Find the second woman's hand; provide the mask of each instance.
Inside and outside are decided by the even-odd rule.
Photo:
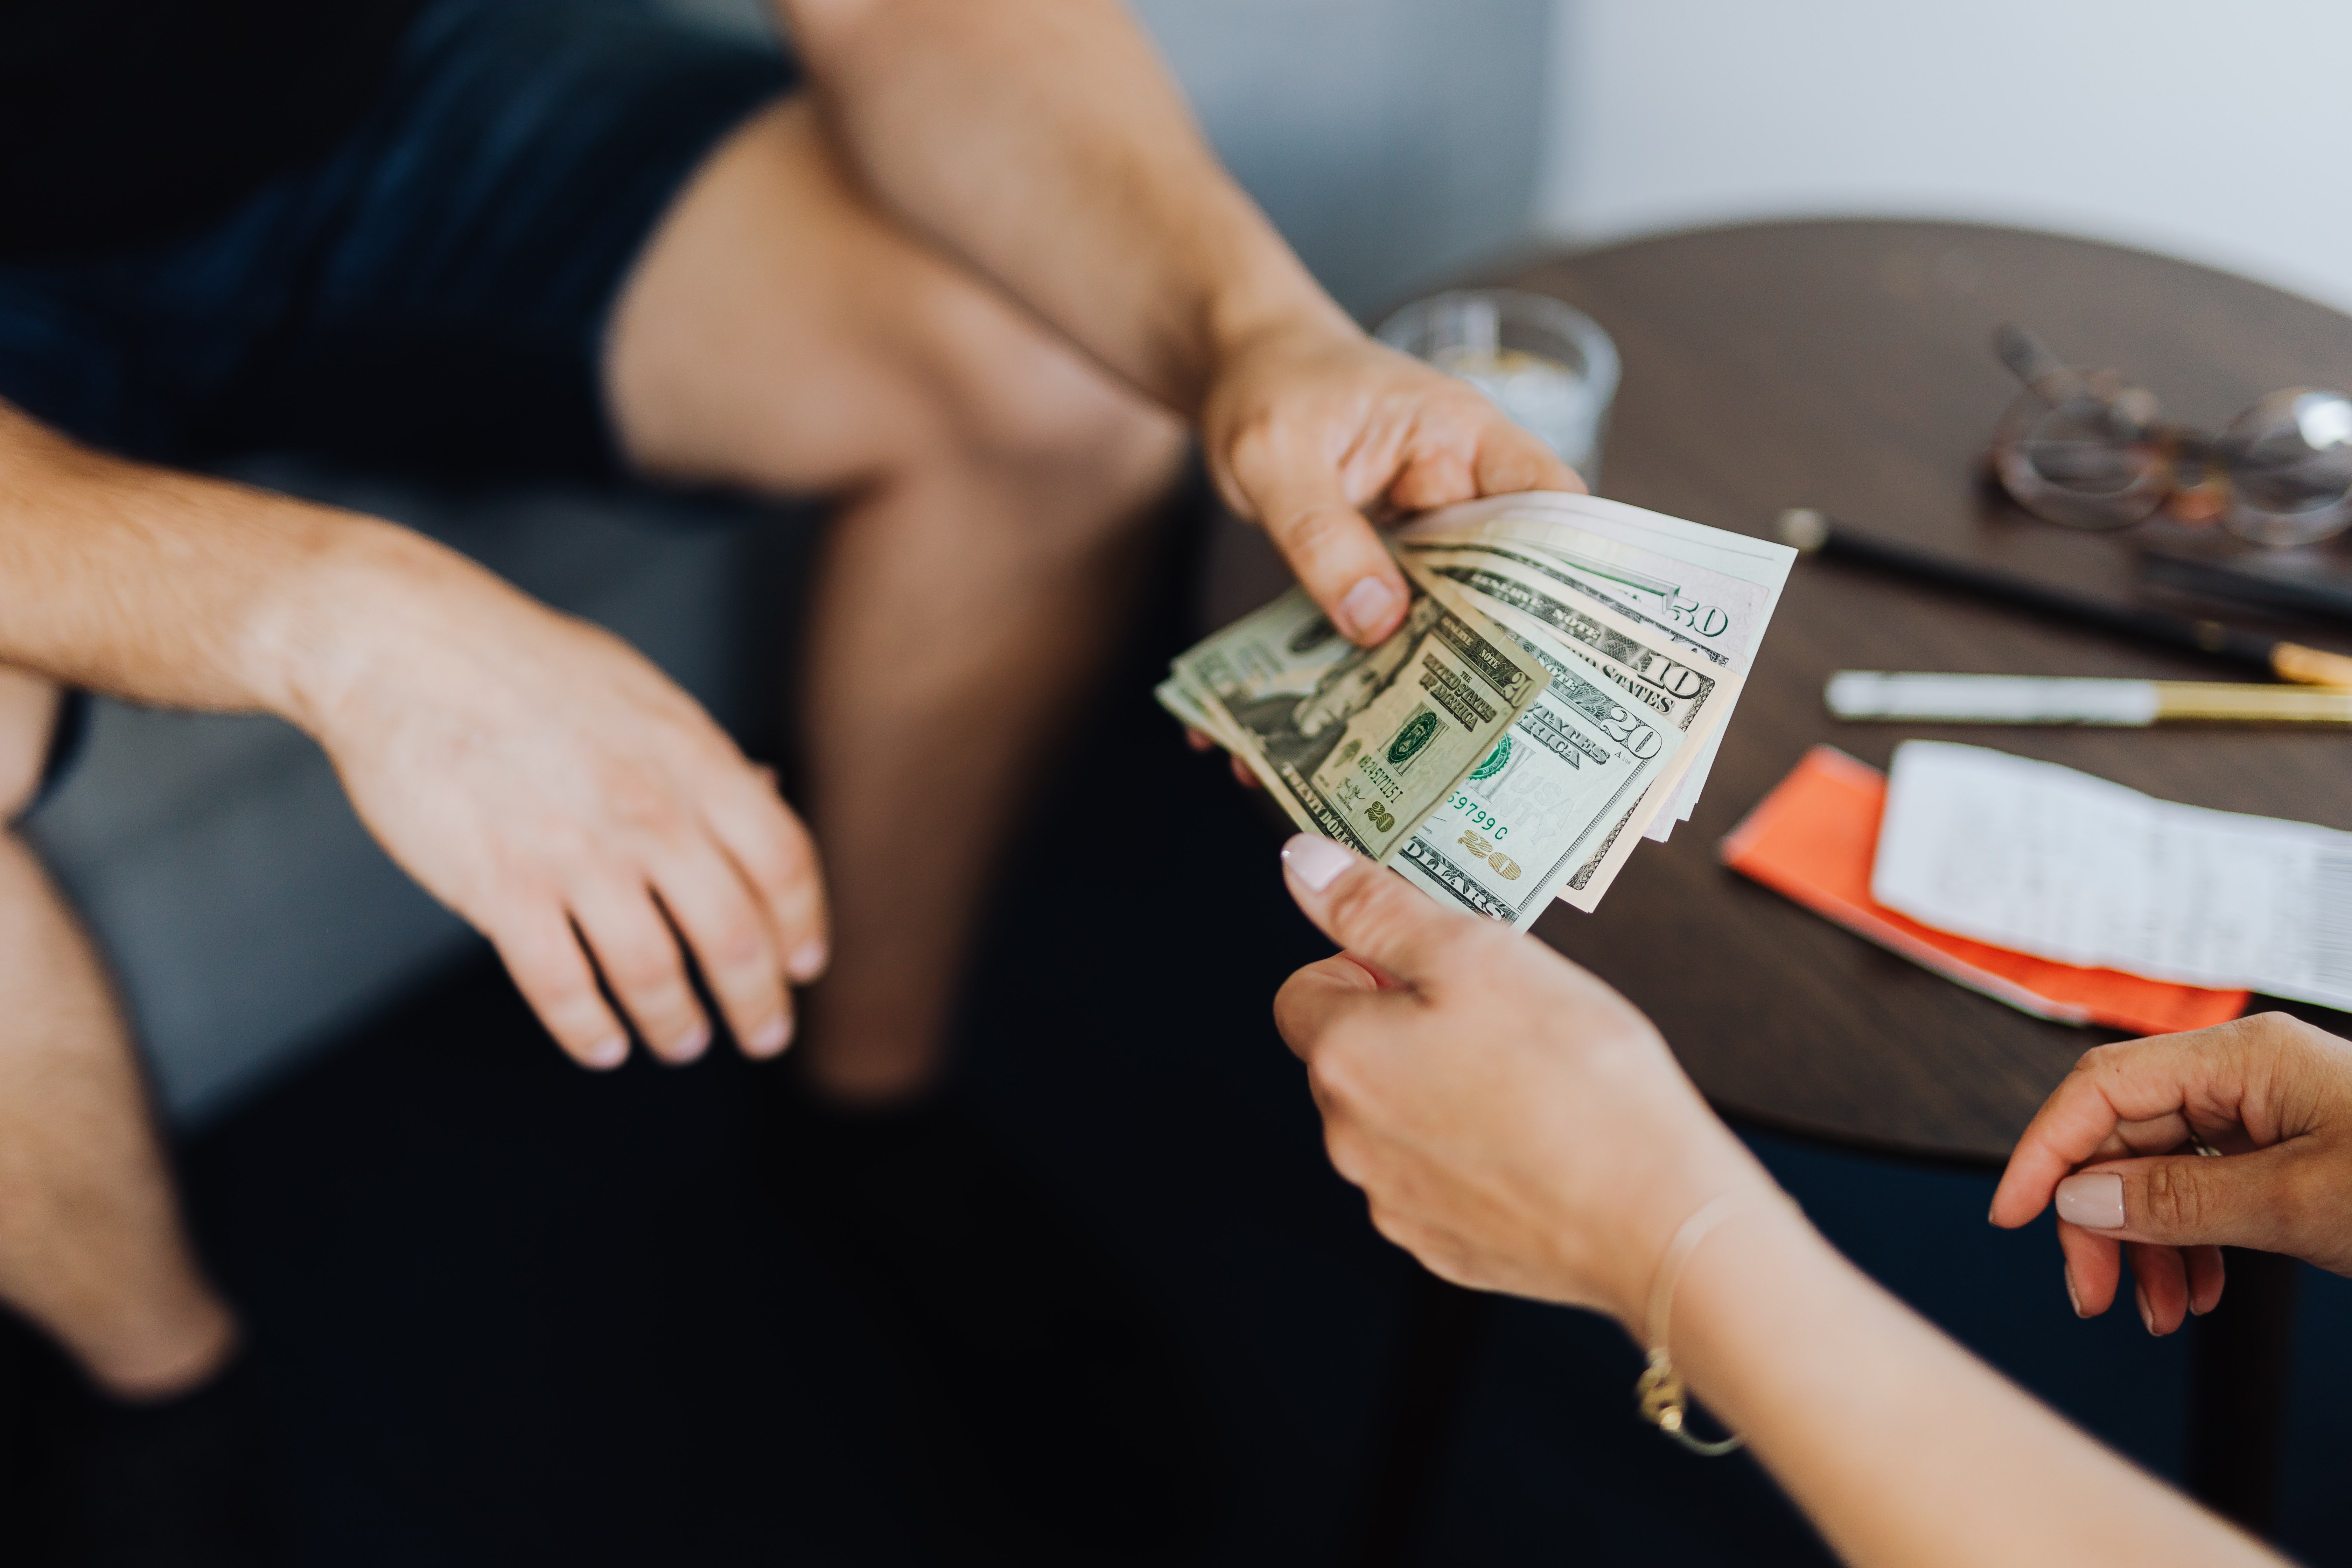
[[[2200,1030],[2100,1047],[2087,1053],[2045,1103],[2014,1150],[1990,1214],[1996,1226],[2021,1226],[2055,1201],[2069,1296],[2084,1317],[2105,1312],[2118,1293],[2124,1248],[2129,1248],[2139,1312],[2151,1333],[2166,1334],[2219,1302],[2224,1283],[2219,1247],[2226,1244],[2291,1255],[2338,1273],[2352,1274],[2352,1045],[2288,1016],[2273,1012]],[[2220,1159],[2200,1154],[2198,1143],[2219,1152]]]

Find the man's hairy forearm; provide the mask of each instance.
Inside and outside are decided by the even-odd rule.
[[[1301,321],[1339,327],[1345,320],[1213,157],[1150,43],[1117,0],[780,0],[848,162],[884,205],[980,269],[1144,392],[1192,415],[1223,352],[1247,336]]]
[[[312,731],[370,656],[366,632],[398,598],[400,584],[470,579],[476,570],[436,546],[388,523],[216,479],[123,460],[76,445],[0,402],[0,663],[142,702],[222,711],[274,711]]]

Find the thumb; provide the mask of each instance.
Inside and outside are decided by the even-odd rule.
[[[2103,1237],[2182,1247],[2210,1244],[2291,1253],[2297,1252],[2294,1195],[2297,1185],[2292,1167],[2300,1156],[2292,1146],[2281,1145],[2242,1155],[2221,1156],[2176,1155],[2115,1162],[2075,1173],[2058,1184],[2055,1194],[2058,1218]]]
[[[1394,874],[1335,842],[1311,834],[1295,836],[1282,850],[1286,875],[1295,900],[1313,922],[1351,954],[1369,961],[1409,986],[1419,987],[1447,973],[1459,973],[1464,945],[1483,940],[1489,932],[1489,924],[1472,915],[1445,909]]]

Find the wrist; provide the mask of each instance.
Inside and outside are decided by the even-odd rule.
[[[1211,290],[1201,313],[1202,374],[1198,378],[1197,403],[1231,368],[1277,344],[1334,340],[1358,341],[1361,331],[1278,239],[1273,240],[1274,254],[1251,266],[1225,268],[1226,280]]]
[[[249,619],[240,660],[257,703],[324,742],[368,680],[406,666],[416,650],[436,639],[433,624],[445,618],[440,607],[478,569],[446,549],[396,525],[361,516],[326,514]]]
[[[1660,1172],[1643,1185],[1643,1199],[1628,1205],[1614,1252],[1622,1266],[1612,1272],[1605,1308],[1634,1340],[1649,1349],[1649,1314],[1657,1290],[1675,1282],[1663,1278],[1685,1262],[1670,1257],[1685,1226],[1719,1205],[1713,1226],[1746,1222],[1756,1209],[1793,1209],[1793,1205],[1745,1149],[1734,1144],[1728,1150],[1710,1151],[1707,1157],[1687,1161],[1676,1172]]]

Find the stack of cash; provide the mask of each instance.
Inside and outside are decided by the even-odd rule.
[[[1592,910],[1642,837],[1662,838],[1690,814],[1794,557],[1792,549],[1594,498],[1535,491],[1484,500],[1423,515],[1391,538],[1413,595],[1403,626],[1376,648],[1353,647],[1297,589],[1178,657],[1156,694],[1164,708],[1237,756],[1297,822],[1390,866],[1432,894],[1524,930],[1555,899]]]

